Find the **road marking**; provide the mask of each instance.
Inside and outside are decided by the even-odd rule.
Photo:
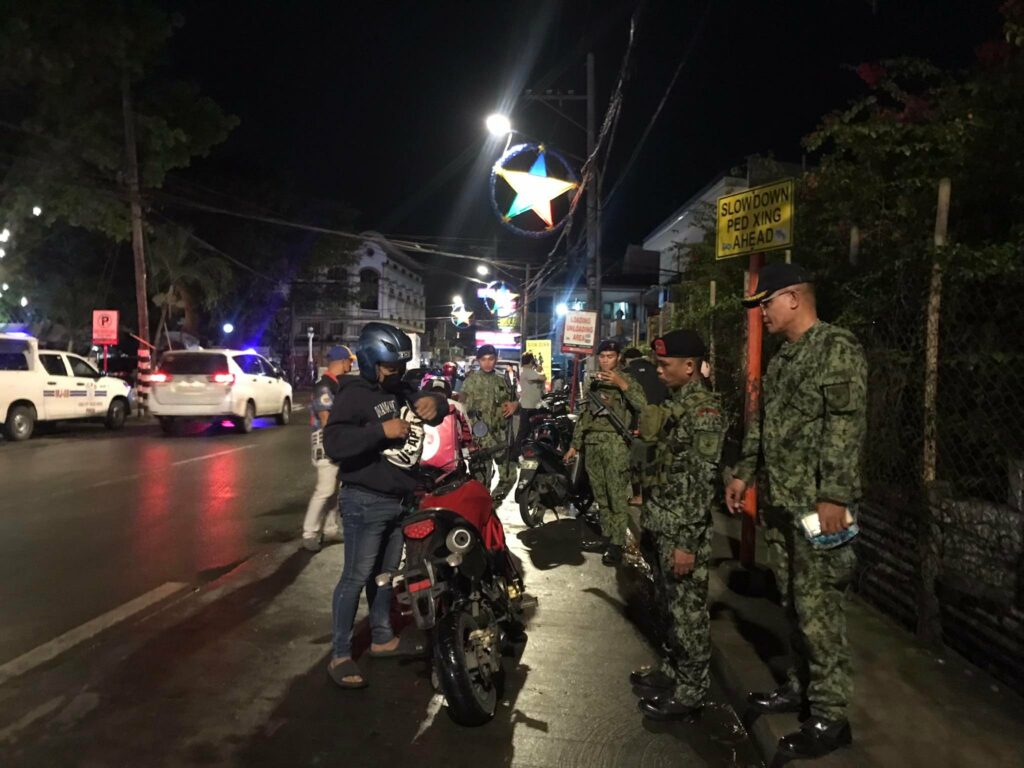
[[[179,582],[168,582],[72,629],[57,637],[0,666],[0,685],[41,665],[48,662],[86,640],[144,610],[154,604],[188,588],[190,584]]]
[[[56,711],[63,703],[66,697],[62,696],[58,696],[29,711],[18,720],[0,731],[0,742],[8,741],[18,733],[28,727],[36,721]]]
[[[209,459],[256,447],[256,443],[230,449],[187,459],[172,462],[164,466],[171,467],[192,463]],[[163,466],[161,469],[143,473],[139,473],[119,477],[97,483],[87,486],[88,489],[93,489],[127,481],[135,480],[145,475],[152,474],[157,471],[164,471]]]
[[[444,703],[445,699],[443,694],[435,693],[428,705],[426,715],[424,719],[421,723],[411,743],[413,743],[429,729]]]

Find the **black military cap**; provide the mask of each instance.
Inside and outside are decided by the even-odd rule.
[[[686,329],[679,329],[671,331],[663,336],[655,339],[652,344],[655,354],[661,357],[678,358],[704,358],[707,351],[703,340],[697,331]]]
[[[773,263],[765,266],[760,270],[757,289],[754,293],[745,297],[742,302],[745,307],[750,308],[756,307],[765,299],[782,289],[804,283],[813,283],[814,279],[810,272],[799,265],[794,263]]]
[[[621,345],[616,341],[612,339],[606,339],[601,341],[598,348],[598,354],[608,351],[619,353],[621,352]]]
[[[497,352],[494,346],[490,344],[486,344],[479,347],[477,351],[477,358],[483,357],[488,355],[497,356]]]

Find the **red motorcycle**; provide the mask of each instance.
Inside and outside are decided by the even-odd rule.
[[[492,499],[486,487],[470,477],[464,460],[455,471],[449,473],[419,500],[417,510],[402,523],[406,549],[405,565],[397,572],[380,574],[378,584],[390,583],[405,615],[412,615],[418,628],[431,634],[435,680],[446,698],[449,716],[457,723],[468,726],[483,725],[493,717],[500,697],[503,679],[502,652],[514,641],[524,640],[522,616],[526,603],[522,578],[506,547],[502,524],[492,509]]]

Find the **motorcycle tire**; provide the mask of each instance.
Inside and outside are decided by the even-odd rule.
[[[519,495],[517,499],[521,516],[525,525],[531,528],[537,527],[543,524],[543,520],[545,513],[545,509],[541,501],[541,495],[539,489],[532,484]]]
[[[445,615],[437,625],[434,638],[435,668],[446,700],[449,717],[457,724],[472,727],[483,725],[493,719],[500,696],[503,674],[501,669],[489,679],[485,679],[478,670],[469,670],[466,661],[466,655],[473,652],[468,644],[470,632],[478,628],[478,623],[466,609],[454,609]]]

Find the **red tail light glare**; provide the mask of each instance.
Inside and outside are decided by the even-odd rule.
[[[172,380],[171,375],[161,371],[157,371],[150,374],[149,379],[150,383],[166,383]]]
[[[232,385],[235,381],[235,376],[231,373],[218,373],[208,377],[213,383],[226,384]]]
[[[435,522],[431,519],[426,519],[407,525],[403,528],[403,532],[406,538],[416,540],[420,540],[425,538],[433,532],[435,528]]]
[[[526,458],[534,458],[537,454],[535,446],[531,444],[524,444],[522,448],[522,455]]]

